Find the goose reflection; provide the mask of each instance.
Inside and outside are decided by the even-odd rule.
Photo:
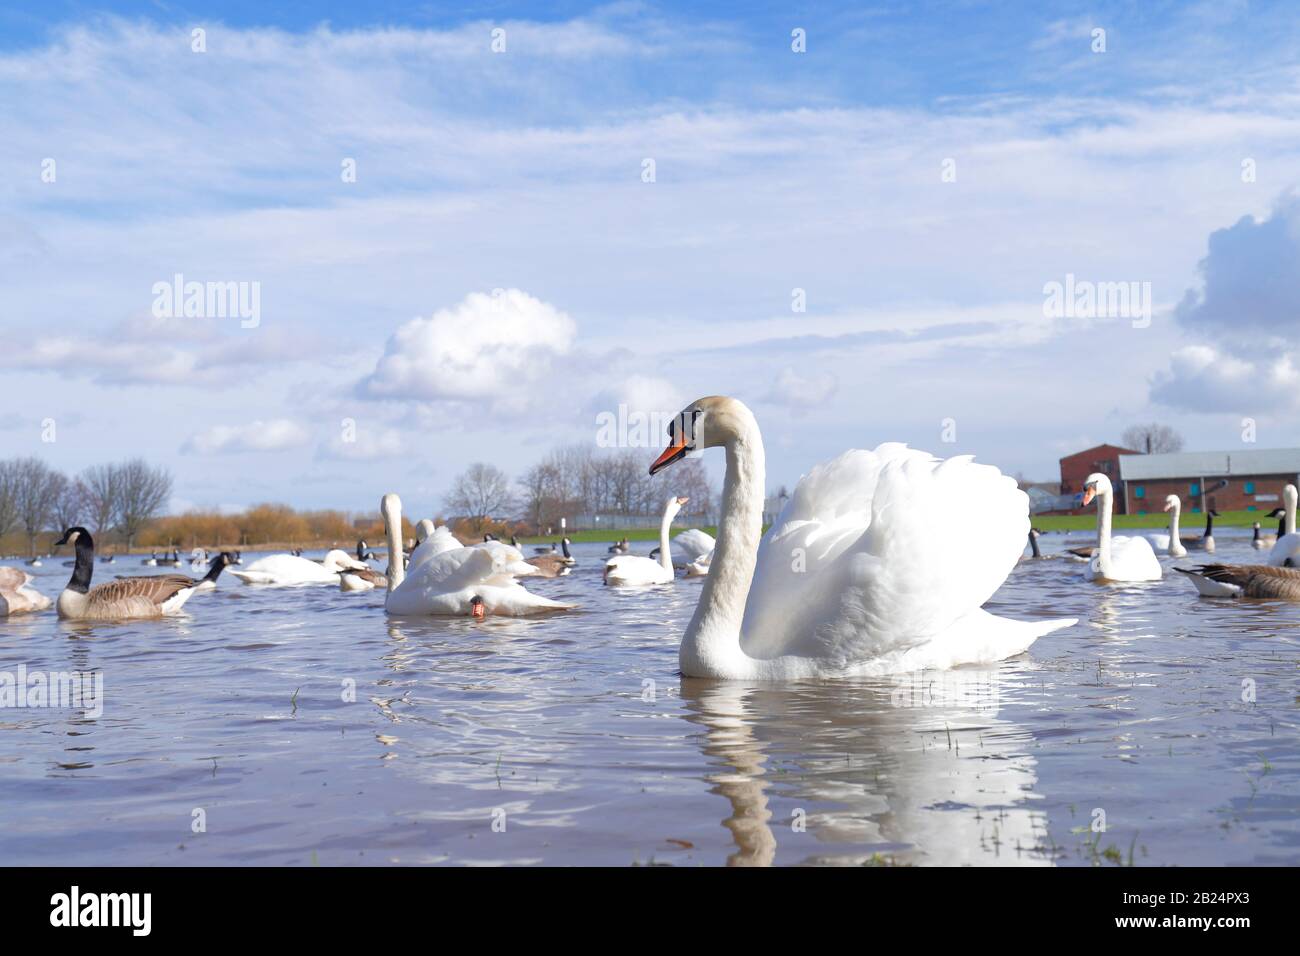
[[[1001,714],[1003,696],[1015,689],[1001,669],[962,669],[853,682],[807,682],[779,685],[683,680],[681,690],[688,720],[703,727],[702,751],[714,769],[706,778],[731,807],[723,821],[737,848],[727,859],[728,865],[768,865],[777,861],[778,845],[787,849],[782,862],[861,864],[881,861],[930,865],[1045,865],[1053,861],[1046,847],[1046,816],[1026,804],[1037,782],[1031,735]]]

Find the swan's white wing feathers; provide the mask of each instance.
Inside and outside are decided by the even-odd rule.
[[[682,531],[672,539],[675,560],[679,554],[685,559],[684,563],[688,563],[712,551],[715,546],[715,540],[711,535],[699,529],[692,528]]]
[[[761,545],[742,630],[745,653],[760,660],[789,654],[821,659],[833,668],[891,656],[936,639],[980,607],[999,588],[1019,558],[1029,526],[1027,497],[993,466],[974,464],[969,455],[943,460],[894,442],[869,451],[853,450],[815,468],[801,482]]]

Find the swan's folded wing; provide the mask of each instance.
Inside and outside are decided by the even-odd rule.
[[[10,567],[0,567],[0,590],[11,590],[15,591],[27,585],[33,580],[32,576],[16,568]]]
[[[891,442],[871,451],[853,450],[817,467],[801,480],[788,504],[761,544],[742,631],[745,653],[764,660],[787,654],[823,658],[837,667],[902,651],[932,640],[989,599],[1016,564],[1028,532],[1028,500],[1012,480],[991,466],[974,464],[968,455],[940,461],[927,454]]]
[[[713,550],[715,543],[714,537],[701,530],[692,528],[682,531],[673,538],[671,542],[675,550],[679,552],[685,558],[685,562],[690,562]]]
[[[489,550],[462,547],[432,556],[410,572],[400,587],[401,590],[428,590],[435,593],[449,593],[488,583],[501,572],[499,559]]]

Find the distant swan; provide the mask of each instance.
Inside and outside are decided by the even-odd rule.
[[[43,610],[51,606],[51,599],[29,587],[33,580],[32,576],[16,568],[8,567],[0,567],[0,617]]]
[[[669,425],[670,445],[651,466],[652,475],[700,447],[724,447],[727,456],[720,522],[711,570],[681,644],[679,660],[684,676],[730,679],[784,680],[806,677],[884,674],[1004,659],[1025,650],[1039,636],[1074,623],[1074,619],[1019,621],[996,617],[980,607],[999,589],[1022,551],[1028,527],[1028,500],[1011,479],[964,456],[943,461],[896,443],[847,452],[804,475],[773,527],[761,536],[765,473],[763,442],[752,412],[736,399],[710,396],[693,403]]]
[[[619,555],[609,559],[606,563],[603,575],[605,584],[615,586],[641,586],[671,584],[675,578],[673,564],[670,556],[669,531],[673,518],[690,499],[685,497],[673,497],[668,499],[661,521],[658,555],[658,560],[636,555]]]
[[[401,501],[397,494],[384,495],[381,504],[390,556],[387,580],[386,612],[395,615],[435,615],[470,616],[478,602],[488,614],[519,616],[572,607],[529,592],[516,581],[513,569],[521,567],[535,574],[537,569],[523,563],[517,549],[493,540],[476,547],[449,546],[456,539],[443,527],[438,528],[412,553],[409,568],[403,568],[400,558]]]
[[[366,567],[339,549],[329,551],[322,561],[318,562],[292,554],[278,554],[259,559],[241,570],[232,570],[228,573],[247,584],[257,585],[288,586],[311,584],[335,584],[339,582],[338,572],[345,569],[357,569]]]
[[[1296,532],[1297,489],[1293,484],[1287,484],[1283,491],[1284,512],[1282,525],[1278,539],[1271,549],[1267,562],[1269,566],[1279,567],[1284,566],[1300,552],[1300,536]]]
[[[1131,582],[1161,580],[1162,568],[1146,537],[1112,536],[1113,487],[1108,477],[1100,473],[1092,473],[1085,482],[1082,504],[1085,508],[1095,497],[1097,501],[1098,543],[1085,574],[1086,580],[1104,582]]]

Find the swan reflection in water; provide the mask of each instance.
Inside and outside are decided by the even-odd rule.
[[[930,865],[1050,865],[1046,815],[1027,806],[1036,782],[1031,735],[1001,714],[1003,697],[1015,680],[994,669],[958,669],[850,682],[807,682],[779,685],[685,679],[680,686],[688,720],[703,727],[702,750],[715,769],[705,777],[731,806],[722,823],[730,831],[737,850],[727,858],[728,865],[767,865],[777,862],[778,847],[786,849],[781,862],[860,864],[890,862]]]

